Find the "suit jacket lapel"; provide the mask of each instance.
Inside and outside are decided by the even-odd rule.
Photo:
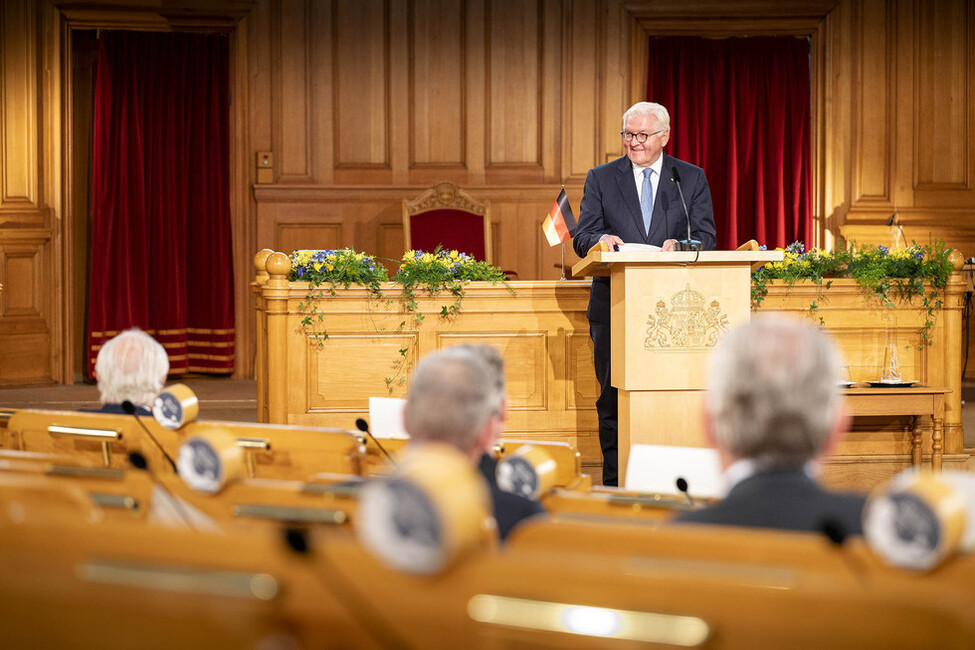
[[[628,157],[621,158],[617,167],[617,181],[624,203],[628,209],[635,223],[637,232],[641,233],[644,244],[648,241],[643,224],[642,212],[640,207],[639,196],[636,189],[632,166]]]

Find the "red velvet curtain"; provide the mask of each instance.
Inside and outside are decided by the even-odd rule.
[[[704,168],[711,188],[719,249],[732,249],[751,238],[770,247],[783,247],[799,239],[811,245],[812,225],[812,202],[810,148],[810,45],[804,37],[762,37],[715,39],[696,37],[650,37],[647,91],[649,100],[665,105],[672,115],[672,136],[666,153]]]
[[[190,372],[231,373],[234,366],[234,316],[229,199],[229,46],[226,36],[121,32],[102,32],[97,63],[94,120],[93,211],[88,347],[89,374],[102,343],[122,330],[138,326],[153,335],[168,351],[172,375]]]

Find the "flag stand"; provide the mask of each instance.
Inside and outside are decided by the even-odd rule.
[[[564,255],[565,243],[566,242],[562,241],[560,246],[561,252],[561,276],[560,281],[564,281],[567,279],[565,273]]]

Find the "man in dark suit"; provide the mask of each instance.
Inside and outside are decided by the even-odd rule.
[[[574,251],[583,258],[596,243],[603,242],[610,247],[625,243],[652,244],[672,252],[676,241],[686,239],[687,223],[674,173],[676,169],[689,213],[692,238],[701,242],[703,250],[713,250],[717,244],[709,187],[703,169],[664,154],[663,149],[670,137],[670,116],[662,105],[641,101],[624,112],[622,138],[627,155],[590,170],[586,179],[578,224],[573,239]],[[594,347],[594,364],[601,391],[596,403],[599,422],[599,434],[603,457],[603,485],[618,486],[618,404],[617,389],[611,385],[610,352],[610,286],[608,277],[593,278],[587,315]]]
[[[727,333],[711,356],[705,406],[706,433],[719,452],[729,490],[725,498],[713,507],[680,515],[679,521],[804,531],[819,531],[839,535],[862,534],[861,517],[866,498],[862,495],[827,491],[816,482],[817,460],[832,449],[848,426],[839,386],[841,364],[832,341],[816,327],[780,317],[760,317]]]
[[[495,475],[497,463],[490,454],[503,429],[505,406],[503,360],[495,350],[480,346],[465,345],[430,354],[419,362],[411,377],[404,416],[405,428],[415,442],[433,441],[447,443],[465,454],[487,483],[500,539],[504,540],[520,521],[546,512],[539,502],[500,490]]]

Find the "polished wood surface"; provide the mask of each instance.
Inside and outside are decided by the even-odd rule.
[[[72,29],[205,29],[229,31],[232,48],[231,210],[233,218],[238,375],[256,375],[251,353],[258,336],[251,313],[250,261],[253,250],[352,247],[395,261],[404,253],[400,203],[440,180],[452,181],[491,203],[496,262],[526,280],[558,278],[559,250],[545,245],[538,226],[564,182],[570,201],[578,207],[586,170],[621,155],[619,115],[645,93],[647,35],[675,34],[722,36],[789,34],[809,38],[812,88],[813,244],[829,247],[842,238],[890,245],[893,235],[883,222],[896,210],[909,240],[943,237],[967,256],[975,254],[975,194],[971,177],[974,139],[967,136],[975,105],[965,91],[969,70],[968,38],[975,15],[959,0],[937,0],[921,6],[892,0],[777,2],[770,0],[655,2],[644,1],[485,3],[476,0],[408,3],[202,0],[198,3],[115,2],[94,3],[42,0],[6,0],[0,22],[2,129],[4,146],[0,154],[0,272],[7,302],[0,301],[0,383],[71,382],[79,371],[84,332],[76,327],[86,283],[83,259],[88,204],[74,196],[90,173],[76,148],[85,112],[71,97],[86,92],[82,78],[73,78]],[[255,164],[260,152],[272,153],[270,170]]]
[[[258,331],[268,333],[259,345],[258,367],[268,369],[258,380],[259,412],[266,421],[314,426],[351,427],[357,417],[367,417],[369,395],[387,395],[384,378],[390,375],[402,347],[410,358],[457,343],[489,343],[501,349],[508,367],[509,415],[505,430],[510,437],[564,441],[580,451],[583,472],[599,477],[600,458],[595,410],[597,386],[592,368],[591,346],[585,314],[589,282],[511,282],[514,294],[500,286],[469,284],[460,315],[450,321],[439,318],[444,298],[420,297],[420,312],[427,316],[419,328],[401,329],[402,316],[394,306],[374,303],[364,289],[339,290],[337,295],[322,297],[319,307],[325,318],[320,327],[330,335],[323,347],[301,323],[309,285],[284,281],[290,264],[284,255],[263,251],[256,256],[255,293]],[[968,460],[961,421],[961,314],[965,286],[959,274],[954,274],[943,294],[927,341],[922,343],[921,330],[929,315],[919,298],[890,307],[866,298],[854,280],[833,280],[829,287],[801,281],[792,285],[774,283],[754,314],[777,313],[818,323],[836,339],[854,381],[879,380],[888,331],[896,337],[904,379],[949,389],[944,398],[942,457],[945,467],[964,469]],[[825,464],[825,480],[835,487],[869,489],[913,463],[912,436],[904,436],[902,423],[891,424],[893,411],[884,417],[857,417],[852,430]],[[702,431],[701,394],[694,389],[679,399],[622,403],[621,416],[639,424],[666,419],[664,444],[705,445],[704,436],[686,433]],[[934,427],[922,421],[921,449],[934,449]],[[394,386],[394,394],[405,395],[406,383]],[[392,284],[383,290],[396,295]]]

